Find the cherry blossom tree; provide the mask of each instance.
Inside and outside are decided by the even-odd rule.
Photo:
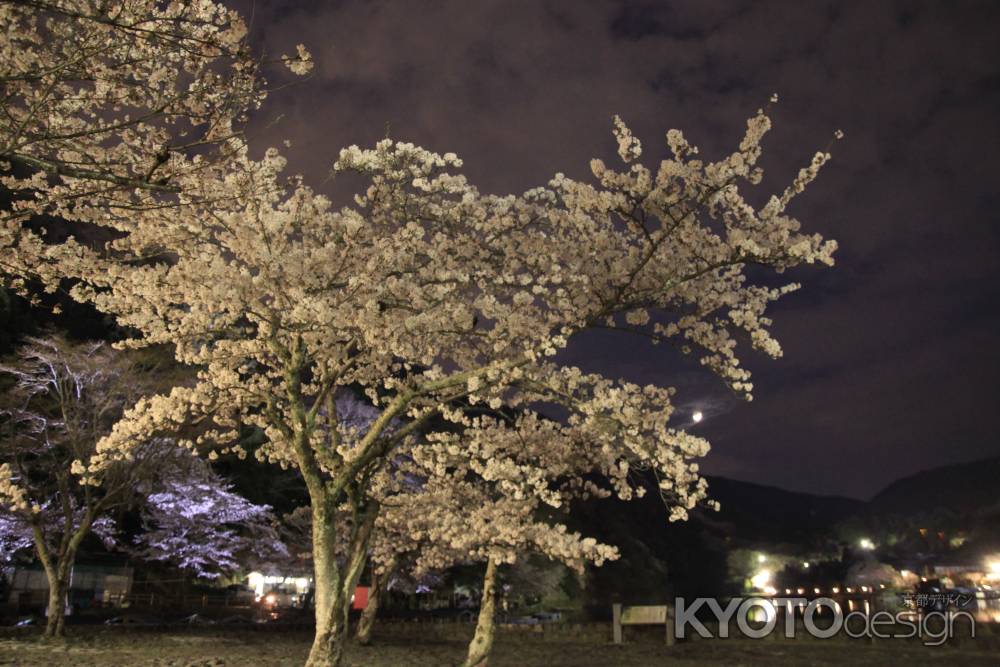
[[[149,356],[120,355],[101,343],[73,344],[57,337],[29,340],[12,359],[0,365],[0,374],[12,377],[15,384],[3,394],[0,410],[0,508],[13,540],[28,534],[49,581],[47,638],[63,634],[63,612],[72,565],[82,541],[92,532],[109,541],[115,527],[108,515],[114,509],[130,505],[143,482],[153,477],[170,450],[158,439],[137,442],[129,455],[87,477],[95,483],[82,486],[79,481],[101,438],[111,430],[111,426],[144,391],[151,393]]]
[[[290,559],[288,549],[279,536],[276,519],[268,506],[253,504],[238,494],[201,459],[195,458],[181,449],[176,454],[176,461],[166,474],[157,479],[152,491],[141,499],[140,511],[144,530],[136,536],[132,552],[141,559],[165,561],[206,580],[243,571],[272,567]]]
[[[107,3],[90,0],[0,1],[0,185],[17,195],[12,209],[0,214],[0,264],[15,273],[57,282],[60,272],[51,269],[43,238],[24,227],[24,220],[42,213],[81,224],[99,217],[106,226],[137,224],[144,209],[183,205],[187,184],[226,163],[235,148],[245,145],[244,126],[248,112],[258,108],[266,93],[260,64],[248,46],[246,27],[239,14],[213,1],[185,2],[146,0]],[[312,67],[309,55],[301,45],[295,55],[281,58],[294,73],[304,74]],[[71,233],[78,237],[84,230],[75,227]]]
[[[17,552],[32,546],[47,575],[50,590],[47,636],[62,635],[63,609],[76,552],[87,535],[96,534],[108,548],[119,548],[145,559],[169,562],[200,577],[215,578],[260,563],[271,563],[288,558],[269,507],[254,505],[236,493],[209,467],[208,463],[165,437],[138,444],[128,458],[103,468],[99,476],[88,476],[89,484],[80,484],[80,474],[95,452],[98,440],[139,396],[153,392],[165,379],[169,387],[174,370],[149,355],[123,354],[102,343],[76,343],[55,336],[29,340],[12,361],[0,365],[0,374],[13,378],[15,385],[3,395],[0,421],[0,567]],[[130,543],[119,534],[111,514],[126,508],[138,511],[145,529]]]
[[[425,430],[436,420],[463,422],[467,417],[456,401],[500,407],[548,406],[570,412],[565,428],[585,432],[595,469],[621,498],[634,494],[630,469],[653,468],[673,519],[680,519],[707,494],[696,461],[708,451],[708,443],[671,424],[674,390],[668,386],[640,386],[563,365],[555,356],[575,335],[598,326],[631,333],[694,355],[735,391],[749,397],[753,385],[735,350],[740,337],[772,357],[782,351],[769,332],[766,306],[797,285],[775,288],[759,282],[769,268],[779,273],[804,263],[831,264],[835,243],[802,232],[786,206],[813,180],[830,155],[818,152],[788,188],[757,209],[741,196],[741,185],[760,183],[760,140],[771,124],[762,111],[749,120],[746,135],[734,153],[714,162],[703,161],[678,130],[666,134],[673,156],[652,170],[640,164],[641,146],[619,119],[614,126],[623,168],[592,162],[595,183],[573,181],[558,173],[550,183],[517,196],[484,195],[457,173],[461,159],[388,139],[367,150],[350,146],[334,162],[334,174],[361,184],[353,203],[338,207],[294,178],[281,178],[284,161],[274,149],[257,162],[237,147],[224,175],[192,182],[183,214],[151,208],[130,224],[107,223],[117,235],[96,251],[53,240],[45,249],[54,271],[73,282],[72,293],[138,333],[124,345],[171,344],[179,361],[200,368],[197,382],[139,402],[100,444],[85,477],[130,456],[137,443],[193,420],[213,419],[214,427],[188,443],[240,452],[235,438],[241,424],[257,425],[268,437],[259,458],[299,469],[311,496],[317,631],[308,665],[339,663],[351,593],[361,572],[380,507],[368,490],[376,475],[400,448],[434,440]],[[379,414],[364,432],[341,423],[335,398],[346,387],[362,387]],[[540,474],[526,489],[545,499],[549,476]],[[340,538],[336,521],[345,502],[352,516]],[[345,561],[335,558],[337,540],[347,536]],[[485,478],[500,464],[488,463]]]
[[[479,618],[465,664],[469,667],[485,665],[493,644],[498,569],[530,554],[540,554],[580,571],[588,561],[597,565],[619,556],[615,548],[566,529],[555,514],[576,498],[594,495],[607,498],[615,491],[586,479],[600,464],[599,448],[592,447],[587,429],[566,426],[528,411],[515,418],[489,415],[463,417],[460,432],[434,434],[429,440],[400,453],[391,464],[393,480],[384,485],[388,492],[379,500],[382,510],[376,523],[372,551],[373,571],[384,573],[409,554],[415,575],[461,563],[485,563]]]

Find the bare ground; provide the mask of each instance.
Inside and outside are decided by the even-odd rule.
[[[939,665],[943,663],[977,666],[1000,665],[1000,651],[993,643],[967,642],[962,646],[925,647],[912,641],[890,640],[872,645],[856,640],[708,640],[685,642],[669,648],[653,641],[637,641],[621,646],[591,639],[570,637],[540,641],[512,633],[499,636],[490,667],[585,667],[667,665],[674,667],[702,667],[708,665],[819,665],[824,666]],[[305,632],[195,631],[151,631],[77,627],[68,641],[54,644],[42,642],[35,634],[15,633],[0,637],[0,665],[16,665],[20,667],[233,667],[238,666],[293,667],[304,663],[310,638]],[[350,645],[346,665],[367,667],[452,666],[460,663],[466,647],[461,639],[438,640],[428,637],[382,636],[369,648]]]

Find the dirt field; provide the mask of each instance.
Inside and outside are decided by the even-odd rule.
[[[668,648],[651,641],[638,641],[620,647],[592,640],[533,640],[514,634],[501,635],[494,652],[493,667],[585,667],[666,665],[684,667],[712,665],[820,665],[855,666],[960,664],[964,666],[1000,665],[1000,650],[974,646],[929,648],[907,642],[888,641],[874,645],[845,640],[790,640],[786,641],[714,640],[687,642]],[[234,667],[238,666],[287,667],[302,665],[308,648],[309,635],[300,631],[258,633],[243,631],[145,631],[76,627],[67,643],[54,645],[42,643],[34,635],[8,634],[0,639],[0,664],[28,667]],[[459,664],[466,648],[462,641],[382,636],[370,649],[351,645],[346,664],[367,667],[443,666]]]

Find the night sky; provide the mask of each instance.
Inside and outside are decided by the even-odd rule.
[[[1000,234],[1000,3],[834,2],[476,2],[233,2],[252,22],[253,41],[272,58],[304,42],[318,60],[312,79],[275,91],[252,122],[258,149],[290,139],[290,167],[320,188],[340,146],[369,145],[386,135],[464,158],[467,174],[484,192],[523,192],[559,172],[588,179],[590,157],[615,160],[610,118],[619,113],[643,142],[647,165],[665,155],[665,130],[677,126],[712,160],[736,147],[748,118],[776,92],[781,100],[772,112],[775,128],[764,142],[765,192],[782,188],[839,127],[847,136],[831,148],[835,158],[791,210],[806,228],[840,241],[836,268],[794,271],[804,287],[771,310],[786,356],[776,363],[746,349],[756,388],[752,404],[734,400],[716,379],[667,350],[617,335],[584,337],[563,358],[620,378],[678,386],[686,415],[699,408],[706,417],[694,430],[714,443],[703,467],[707,472],[791,489],[867,498],[895,478],[924,468],[1000,454],[996,430],[1000,286],[997,256]]]

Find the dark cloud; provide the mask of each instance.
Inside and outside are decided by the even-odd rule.
[[[1000,325],[998,302],[1000,95],[1000,5],[991,2],[663,3],[455,1],[451,2],[255,2],[253,37],[269,54],[289,53],[301,41],[318,57],[315,77],[275,93],[255,122],[261,145],[292,141],[292,167],[319,184],[341,145],[372,143],[387,133],[465,158],[468,175],[486,191],[522,191],[548,179],[556,170],[585,179],[589,158],[614,156],[608,120],[619,112],[643,140],[650,160],[664,154],[663,132],[678,126],[710,156],[732,148],[742,134],[744,121],[776,91],[775,129],[765,144],[766,187],[780,188],[839,127],[848,137],[834,146],[834,161],[794,208],[807,227],[841,241],[836,269],[797,273],[805,288],[775,307],[776,330],[787,353],[778,363],[752,357],[757,397],[751,405],[735,402],[711,379],[667,350],[588,336],[568,353],[575,362],[632,379],[678,384],[685,410],[703,409],[707,419],[698,427],[715,445],[704,467],[711,472],[797,489],[867,496],[898,475],[929,466],[1000,453],[992,418]]]

